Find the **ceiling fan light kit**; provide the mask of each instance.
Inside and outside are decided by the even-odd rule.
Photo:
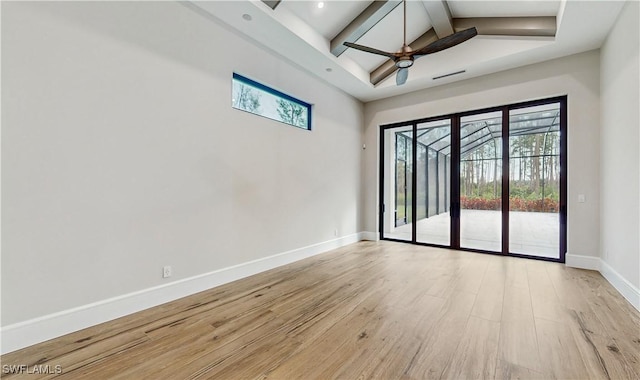
[[[414,51],[406,44],[406,0],[403,1],[404,11],[404,33],[402,49],[396,53],[387,52],[373,48],[348,42],[344,42],[345,46],[369,53],[379,55],[385,56],[393,60],[397,69],[396,80],[396,85],[403,85],[406,81],[408,77],[408,68],[412,66],[415,59],[425,55],[432,54],[450,48],[468,40],[478,34],[476,28],[472,27],[452,34],[443,38],[441,38],[421,49]]]
[[[395,63],[395,66],[400,69],[401,68],[407,68],[412,66],[413,64],[414,58],[411,56],[404,56],[398,58]]]

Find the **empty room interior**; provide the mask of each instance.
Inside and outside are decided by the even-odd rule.
[[[2,378],[139,379],[396,379],[640,379],[640,1],[536,1],[382,0],[336,1],[244,1],[1,2],[1,222],[0,343]]]

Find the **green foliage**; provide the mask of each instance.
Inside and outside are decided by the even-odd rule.
[[[305,114],[306,108],[298,104],[288,101],[284,99],[277,99],[277,106],[278,106],[276,110],[281,120],[285,123],[300,127],[306,127],[307,119]]]
[[[484,183],[481,184],[477,183],[466,183],[463,181],[461,181],[461,195],[469,197],[477,197],[489,199],[497,197],[501,194],[501,181]]]
[[[238,91],[236,95],[237,103],[237,107],[242,109],[253,113],[260,114],[260,94],[255,90],[251,87],[242,83],[238,83]]]
[[[560,139],[559,132],[550,132],[513,136],[509,137],[510,153],[509,187],[510,211],[551,212],[557,212],[559,201],[559,188],[560,166],[559,147]],[[488,143],[466,154],[460,166],[461,175],[460,184],[461,202],[463,208],[483,210],[498,210],[501,203],[502,169],[500,159],[496,160],[491,144]]]
[[[549,198],[559,202],[559,187],[557,183],[538,184],[537,188],[529,182],[516,182],[512,181],[510,184],[510,197],[515,198],[521,198],[531,200],[535,200],[545,198]]]

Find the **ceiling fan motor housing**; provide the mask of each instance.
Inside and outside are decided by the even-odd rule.
[[[407,68],[412,66],[413,65],[414,57],[409,55],[407,56],[402,56],[397,58],[395,62],[395,66],[398,68]]]

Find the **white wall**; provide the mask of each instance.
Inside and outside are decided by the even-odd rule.
[[[640,3],[629,0],[623,9],[616,23],[601,50],[601,100],[602,117],[600,150],[601,154],[601,248],[602,260],[636,289],[636,308],[640,303],[640,264],[640,119],[639,115],[640,95],[639,53],[640,43]]]
[[[593,51],[580,54],[434,88],[365,104],[365,139],[368,146],[377,146],[379,142],[379,126],[384,124],[489,107],[568,94],[568,254],[597,257],[599,244],[599,100],[599,51]],[[364,166],[365,188],[365,231],[378,231],[377,205],[378,153],[374,150],[367,150]],[[587,203],[577,203],[578,194],[586,194]]]
[[[342,237],[361,231],[362,104],[176,2],[80,2],[2,3],[2,326],[13,324],[333,239],[335,228]],[[233,70],[314,104],[314,123],[312,133],[231,108],[231,78]],[[166,264],[173,265],[173,278],[162,280],[160,270]]]

